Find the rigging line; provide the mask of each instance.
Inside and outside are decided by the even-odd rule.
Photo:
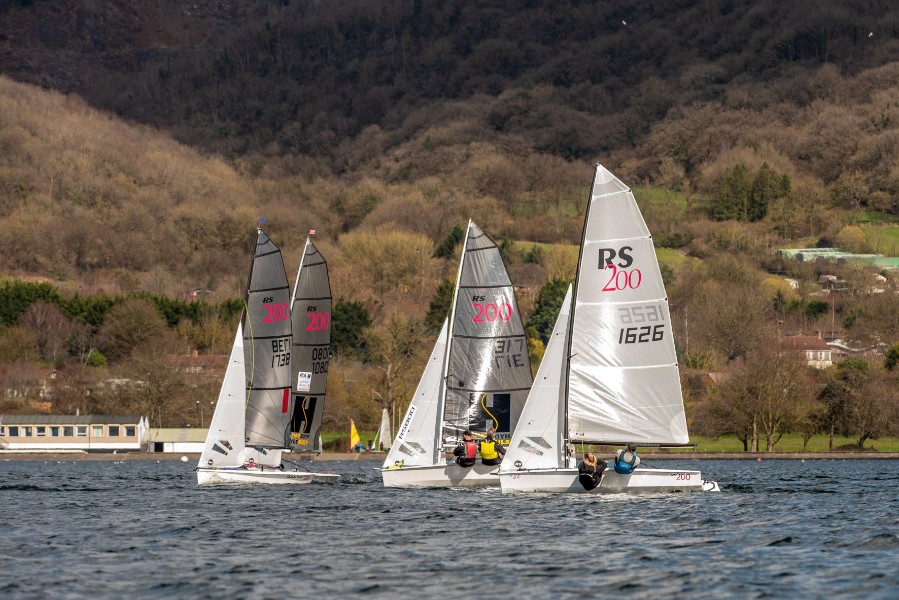
[[[495,424],[495,428],[499,427],[499,422],[497,418],[487,409],[485,402],[487,395],[488,394],[484,393],[481,399],[481,404],[485,411],[493,420]]]

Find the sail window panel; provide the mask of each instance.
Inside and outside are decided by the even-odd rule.
[[[677,366],[629,369],[589,366],[572,360],[569,377],[569,435],[571,440],[621,442],[685,444],[689,442]]]
[[[451,347],[447,375],[447,388],[468,392],[490,391],[497,392],[520,390],[528,391],[532,382],[526,342],[523,336],[504,338],[455,338]],[[520,413],[520,406],[515,410]]]
[[[677,360],[672,338],[672,330],[666,303],[657,301],[621,304],[596,304],[580,306],[577,313],[571,347],[572,361],[583,364],[620,367],[640,367],[676,364]]]

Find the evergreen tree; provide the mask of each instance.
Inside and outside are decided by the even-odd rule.
[[[438,333],[444,320],[448,316],[451,306],[454,289],[454,285],[453,281],[449,279],[444,279],[438,286],[430,303],[428,312],[425,318],[425,328],[430,333]]]
[[[372,319],[365,307],[360,302],[339,300],[332,306],[332,326],[331,349],[335,355],[361,356],[366,347],[364,330],[372,325]]]
[[[440,258],[448,258],[452,257],[456,245],[463,240],[466,231],[460,226],[456,225],[435,251],[435,257]]]
[[[717,195],[713,198],[709,207],[709,216],[717,221],[732,220],[748,220],[748,206],[752,186],[747,167],[742,164],[738,164],[723,178]]]
[[[753,181],[750,193],[747,209],[747,220],[755,222],[761,220],[766,216],[769,205],[774,201],[789,194],[790,182],[786,175],[780,176],[765,163],[760,168]]]
[[[553,278],[544,283],[538,295],[535,305],[535,309],[527,324],[527,328],[532,328],[536,331],[544,345],[548,342],[565,296],[569,283],[562,278]]]

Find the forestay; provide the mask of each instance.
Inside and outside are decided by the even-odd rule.
[[[290,446],[294,452],[321,452],[321,425],[325,399],[331,340],[331,310],[332,302],[327,263],[312,242],[307,239],[297,276],[291,306],[293,338],[293,349],[291,357],[291,373],[292,397],[289,411],[292,416],[289,436]]]

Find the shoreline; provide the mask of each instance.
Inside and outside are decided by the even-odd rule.
[[[892,460],[899,459],[899,452],[872,452],[843,451],[839,452],[777,452],[771,453],[735,452],[650,452],[640,453],[640,457],[645,461],[653,460],[668,461],[701,460],[751,460],[755,461],[776,460]],[[188,463],[198,463],[200,453],[160,453],[134,452],[106,453],[77,451],[67,452],[0,451],[0,461],[149,461],[181,461],[182,457],[186,457]],[[327,452],[317,456],[289,457],[285,459],[292,462],[349,461],[362,461],[375,462],[384,460],[386,453],[359,454]],[[605,452],[597,458],[606,459]]]

